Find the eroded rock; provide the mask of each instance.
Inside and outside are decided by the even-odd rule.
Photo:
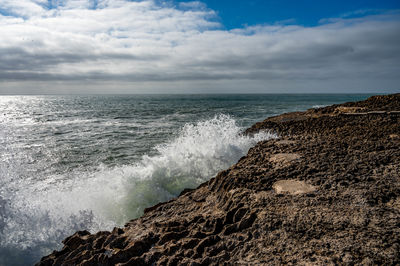
[[[276,193],[280,194],[287,193],[293,195],[303,194],[313,192],[317,189],[314,186],[310,185],[303,181],[295,180],[281,180],[276,182],[275,182],[272,187],[273,187]]]
[[[284,167],[289,165],[297,161],[301,158],[301,155],[300,155],[296,153],[277,153],[279,154],[275,154],[271,155],[270,160],[269,158],[270,162],[274,163],[276,167]]]

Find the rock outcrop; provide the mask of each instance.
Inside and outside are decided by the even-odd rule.
[[[372,265],[377,264],[400,265],[400,112],[400,94],[386,96],[374,96],[363,102],[349,103],[272,117],[249,128],[245,133],[252,134],[260,130],[273,130],[281,135],[279,139],[260,142],[247,153],[239,162],[196,189],[183,191],[179,197],[147,209],[142,217],[131,221],[122,228],[116,228],[111,232],[100,232],[92,234],[86,231],[77,232],[63,241],[65,247],[43,258],[37,265],[225,265],[271,264],[314,265],[355,264]]]

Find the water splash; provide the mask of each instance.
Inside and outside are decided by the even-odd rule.
[[[109,230],[114,226],[122,225],[130,219],[138,217],[143,213],[143,209],[159,202],[168,200],[176,196],[185,188],[194,188],[214,176],[217,172],[230,166],[246,153],[258,141],[275,137],[265,132],[251,137],[240,134],[242,129],[237,126],[234,119],[225,115],[219,115],[210,120],[185,125],[176,138],[155,147],[156,156],[144,156],[141,160],[130,165],[112,168],[102,167],[94,172],[74,172],[57,176],[53,175],[41,180],[21,179],[8,187],[12,193],[4,187],[0,192],[0,265],[31,264],[53,249],[59,248],[62,239],[76,231],[86,229],[92,231]],[[17,259],[5,256],[12,248]],[[15,249],[20,250],[16,254]]]

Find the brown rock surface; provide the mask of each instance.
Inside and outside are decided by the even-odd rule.
[[[91,235],[88,231],[78,232],[63,241],[64,248],[43,258],[37,265],[194,265],[253,264],[332,265],[337,264],[352,265],[357,264],[370,265],[377,264],[400,265],[400,150],[400,113],[400,99],[400,94],[387,96],[376,96],[362,102],[350,103],[277,116],[256,124],[247,131],[248,135],[264,128],[275,131],[281,135],[280,139],[260,142],[235,164],[195,190],[186,190],[177,198],[147,209],[142,217],[131,221],[122,228],[116,228],[111,232],[99,232]],[[277,193],[272,187],[282,180],[294,180],[313,188],[303,193]],[[358,115],[347,115],[343,110],[361,113]]]
[[[291,180],[280,180],[276,182],[272,186],[276,193],[280,194],[284,193],[288,193],[294,195],[302,194],[307,193],[313,192],[315,191],[315,187],[306,183],[305,181]]]

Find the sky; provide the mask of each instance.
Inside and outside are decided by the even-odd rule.
[[[125,0],[0,0],[0,94],[44,94],[107,93],[111,94],[128,93],[389,93],[400,92],[400,0],[313,1],[309,0],[208,0],[200,1],[154,0],[131,1]]]

